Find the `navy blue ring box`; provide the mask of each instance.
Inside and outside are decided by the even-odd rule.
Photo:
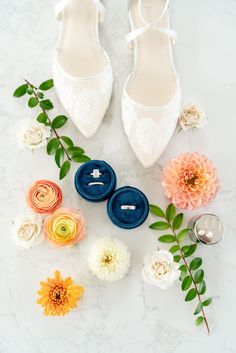
[[[114,171],[110,165],[103,161],[97,160],[92,160],[81,165],[78,169],[75,175],[74,181],[75,187],[77,191],[82,197],[88,201],[95,202],[100,202],[104,201],[110,197],[114,193],[116,186],[116,175]]]
[[[146,197],[141,191],[134,187],[126,186],[115,190],[117,181],[116,175],[112,167],[104,161],[96,160],[92,160],[81,165],[76,172],[74,180],[75,187],[78,193],[86,200],[92,202],[100,202],[108,200],[107,207],[107,213],[112,222],[119,227],[126,229],[132,229],[141,225],[147,218],[149,211],[149,203]]]
[[[117,189],[112,196],[108,201],[107,206],[107,211],[110,218],[113,223],[118,226],[125,229],[132,229],[137,227],[141,225],[146,219],[149,213],[149,203],[145,195],[141,191],[136,188],[128,186]]]

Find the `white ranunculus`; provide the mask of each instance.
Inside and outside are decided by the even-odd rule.
[[[206,125],[208,121],[204,112],[199,106],[190,103],[185,105],[182,110],[179,119],[179,123],[182,129],[185,131],[191,128],[200,128]]]
[[[173,283],[173,282],[179,278],[180,273],[178,264],[173,261],[173,256],[170,252],[165,250],[160,250],[162,251],[157,250],[149,253],[145,256],[144,261],[144,266],[142,272],[143,277],[144,281],[151,285],[154,285],[163,289],[169,288]]]
[[[21,148],[37,149],[46,145],[47,144],[47,140],[51,135],[51,131],[50,127],[44,125],[38,122],[31,119],[23,119],[14,127],[13,131],[13,135],[19,146]]]
[[[13,239],[17,245],[25,249],[28,249],[39,244],[44,240],[44,236],[42,230],[42,218],[37,215],[36,215],[29,213],[25,213],[20,215],[16,218],[16,219],[14,223],[13,232]]]

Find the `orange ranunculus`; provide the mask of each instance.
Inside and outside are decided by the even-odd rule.
[[[188,153],[182,154],[171,160],[165,168],[164,168],[162,176],[162,186],[163,184],[165,194],[175,206],[185,209],[193,209],[204,206],[214,199],[219,189],[219,181],[216,170],[212,162],[206,157],[196,152],[194,153]]]
[[[45,214],[54,212],[55,210],[59,208],[62,202],[62,192],[58,185],[51,181],[47,180],[39,180],[34,183],[29,189],[26,196],[26,199],[29,206],[35,213]]]
[[[75,284],[73,280],[69,277],[63,279],[61,274],[59,271],[55,271],[55,275],[54,278],[48,278],[46,282],[41,282],[41,289],[37,292],[41,296],[36,302],[44,307],[44,314],[47,316],[63,316],[69,312],[72,309],[77,307],[77,301],[80,299],[84,292],[84,288],[81,286]]]
[[[51,215],[47,216],[44,222],[44,226],[43,227],[46,238],[52,245],[60,247],[73,245],[77,243],[84,237],[85,233],[85,222],[81,212],[74,210],[66,208],[61,208],[55,212]]]

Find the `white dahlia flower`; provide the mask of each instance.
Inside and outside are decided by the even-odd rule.
[[[96,242],[91,251],[88,259],[90,271],[99,279],[102,281],[114,282],[124,277],[126,274],[130,265],[130,253],[126,245],[119,240],[114,238],[102,238]]]

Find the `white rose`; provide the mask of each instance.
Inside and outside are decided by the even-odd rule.
[[[208,122],[204,112],[201,108],[196,105],[192,104],[188,104],[183,107],[179,119],[179,123],[182,129],[185,131],[191,128],[200,128],[206,125],[207,123]]]
[[[13,239],[18,246],[20,246],[25,249],[28,249],[34,246],[39,244],[44,240],[44,236],[42,230],[42,219],[37,215],[32,214],[28,213],[24,213],[26,214],[22,214],[17,217],[14,223],[13,232]]]
[[[144,281],[149,284],[154,285],[163,289],[167,289],[172,285],[174,281],[178,279],[180,275],[179,265],[173,261],[173,256],[170,252],[165,250],[159,251],[154,251],[146,255],[144,259],[144,266],[142,272],[143,277]]]
[[[17,142],[20,148],[22,148],[37,149],[46,145],[47,144],[47,140],[51,135],[51,131],[50,127],[48,127],[38,122],[31,119],[24,119],[20,121],[20,123],[16,125],[13,131],[13,135]]]

